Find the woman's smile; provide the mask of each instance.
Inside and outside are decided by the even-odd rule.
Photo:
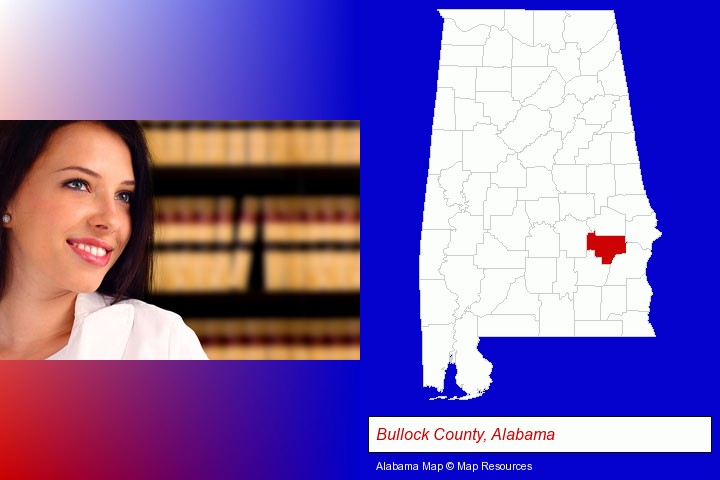
[[[111,257],[111,253],[113,249],[111,245],[101,240],[93,238],[73,238],[67,240],[67,243],[76,254],[86,262],[92,265],[103,267],[107,265]]]

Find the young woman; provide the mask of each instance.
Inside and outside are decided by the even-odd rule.
[[[129,121],[79,122],[43,121],[0,122],[0,352],[1,359],[207,359],[197,338],[178,315],[143,302],[149,287],[152,260],[153,212],[147,147],[140,125]]]

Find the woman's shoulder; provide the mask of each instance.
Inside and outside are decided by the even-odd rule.
[[[76,316],[85,316],[88,314],[101,314],[105,315],[111,312],[120,311],[132,311],[133,322],[139,322],[139,326],[159,330],[167,330],[184,324],[181,316],[175,313],[144,301],[132,298],[128,298],[117,301],[111,296],[95,292],[90,294],[81,294],[78,298],[78,303],[82,302],[80,312],[76,311]]]
[[[138,299],[124,299],[113,304],[112,297],[101,295],[102,300],[106,308],[111,308],[117,305],[132,307],[132,325],[126,349],[123,358],[149,358],[153,357],[175,359],[207,359],[195,332],[187,326],[178,314]]]
[[[116,304],[123,305],[129,305],[133,307],[136,319],[147,319],[147,321],[156,323],[160,325],[169,326],[177,324],[184,324],[181,316],[173,312],[141,300],[129,298],[117,302]]]

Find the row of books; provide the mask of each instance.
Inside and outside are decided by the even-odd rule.
[[[154,278],[155,293],[244,291],[248,289],[254,255],[261,256],[263,287],[268,292],[291,291],[358,291],[360,282],[360,237],[359,198],[354,196],[250,197],[221,197],[157,197],[156,202],[156,266]]]
[[[224,251],[206,251],[195,249],[200,247],[188,246],[184,248],[155,251],[155,265],[153,283],[153,292],[158,293],[195,292],[199,293],[245,291],[249,288],[253,251],[242,247]],[[262,251],[263,287],[266,292],[309,292],[360,291],[360,250],[339,250],[325,249],[321,246],[317,249],[289,250],[291,249],[275,250],[269,247]]]
[[[243,121],[161,122],[149,121],[143,123],[146,137],[156,166],[198,165],[211,166],[326,165],[360,165],[360,129],[358,121],[270,121],[257,122]]]
[[[191,319],[186,322],[197,334],[206,352],[211,359],[253,359],[257,360],[276,359],[280,360],[293,359],[310,359],[314,360],[329,359],[360,359],[360,330],[358,318],[340,318],[335,319]]]
[[[218,197],[156,197],[156,244],[185,242],[200,243],[227,243],[236,241],[246,243],[253,243],[261,225],[264,242],[360,242],[360,201],[358,196],[247,197],[238,202],[234,197],[222,196]]]

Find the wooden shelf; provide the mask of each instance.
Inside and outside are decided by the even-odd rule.
[[[148,302],[179,314],[185,318],[253,318],[264,317],[293,318],[319,318],[360,317],[360,292],[318,293],[274,293],[250,292],[243,293],[195,294],[196,293],[160,294],[151,295]]]
[[[158,167],[153,169],[154,189],[157,195],[334,195],[360,195],[360,170],[358,166],[279,166],[269,167],[247,166],[220,166],[214,167],[190,166]]]

